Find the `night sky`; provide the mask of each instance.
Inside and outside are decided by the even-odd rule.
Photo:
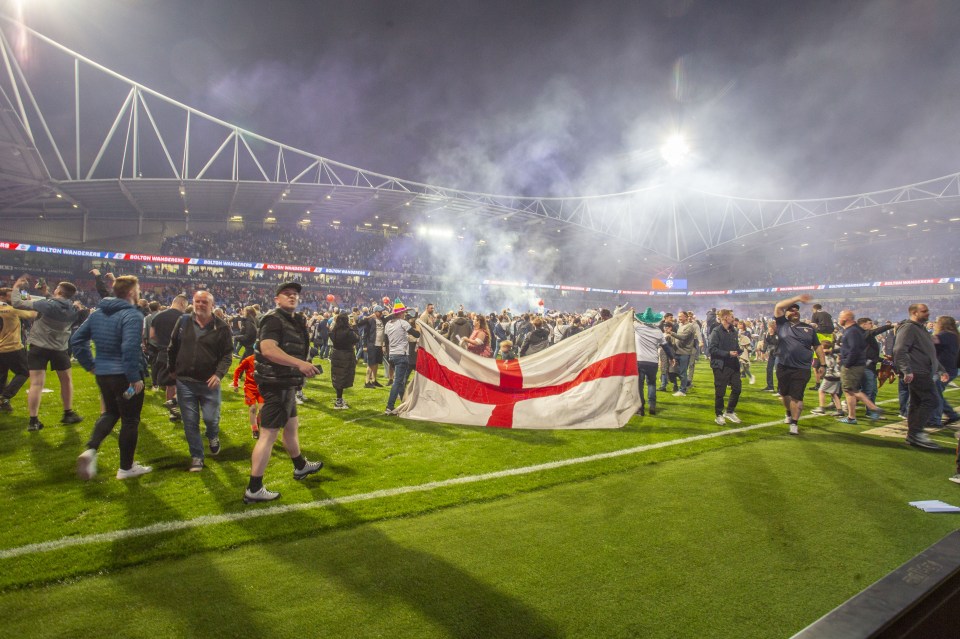
[[[615,192],[671,181],[714,192],[765,198],[821,197],[871,191],[933,178],[960,170],[960,128],[956,123],[960,89],[960,3],[949,0],[846,2],[681,0],[597,2],[494,0],[475,1],[103,0],[34,0],[25,3],[26,24],[86,56],[173,98],[265,136],[341,162],[407,179],[477,191],[524,195],[582,195]],[[667,167],[658,151],[665,138],[676,129],[687,135],[693,154],[682,168]]]

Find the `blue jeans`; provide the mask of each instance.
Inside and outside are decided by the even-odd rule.
[[[776,367],[777,359],[775,355],[768,355],[766,370],[766,388],[775,388],[774,377],[774,371]]]
[[[656,382],[658,366],[658,362],[649,362],[637,361],[638,373],[638,381],[641,400],[641,408],[645,407],[647,401],[654,409],[656,406]],[[647,397],[644,402],[644,384],[646,384]]]
[[[389,356],[388,361],[394,368],[394,380],[390,390],[387,405],[387,410],[393,410],[397,399],[402,398],[409,375],[411,371],[408,356],[404,354],[402,355],[393,355]]]
[[[903,382],[902,376],[898,376],[898,393],[899,415],[907,415],[909,408],[909,386]]]
[[[945,382],[940,381],[939,376],[936,376],[935,382],[937,393],[938,405],[934,410],[931,420],[931,424],[938,425],[942,425],[942,416],[945,412],[950,420],[956,419],[958,415],[954,409],[946,400],[944,393],[947,386],[956,376],[951,377]]]
[[[865,369],[861,384],[863,393],[869,397],[872,402],[876,403],[876,398],[878,389],[877,384],[877,379],[876,374],[873,369],[868,366]]]
[[[176,383],[178,403],[181,413],[185,437],[187,441],[191,457],[204,458],[204,450],[199,428],[201,413],[206,427],[206,435],[209,440],[219,437],[219,429],[221,398],[221,390],[219,386],[212,389],[203,382],[186,382],[178,379]]]

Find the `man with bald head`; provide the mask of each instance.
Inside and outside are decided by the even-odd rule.
[[[894,364],[909,392],[908,427],[907,443],[918,448],[933,450],[941,448],[937,443],[931,440],[924,430],[928,423],[930,415],[937,406],[936,390],[934,384],[934,378],[939,378],[944,384],[950,378],[937,357],[934,343],[925,326],[930,314],[928,306],[922,302],[909,305],[908,311],[910,319],[900,324],[897,330],[893,354]]]
[[[854,313],[850,310],[842,310],[838,318],[838,323],[843,330],[843,334],[840,351],[841,375],[841,385],[846,397],[848,411],[848,415],[838,421],[849,424],[856,424],[856,408],[858,400],[866,405],[868,418],[876,420],[880,418],[882,412],[876,404],[861,390],[866,367],[867,333],[855,320]]]
[[[199,473],[204,467],[204,449],[199,427],[201,414],[204,422],[211,455],[216,455],[220,452],[219,429],[221,398],[221,380],[225,376],[232,361],[233,348],[231,331],[227,323],[214,315],[214,296],[207,291],[200,290],[193,295],[193,313],[183,315],[173,330],[168,351],[169,368],[175,375],[179,405],[191,458],[188,470]]]

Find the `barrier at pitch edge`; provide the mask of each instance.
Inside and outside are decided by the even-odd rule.
[[[483,280],[484,286],[548,289],[566,291],[591,292],[621,295],[664,296],[718,296],[755,293],[794,292],[873,287],[908,286],[960,283],[960,276],[851,283],[799,285],[795,286],[693,291],[622,290],[562,284],[531,283],[515,281]],[[324,267],[245,262],[213,259],[112,252],[46,246],[0,241],[0,249],[87,258],[145,262],[149,263],[241,268],[255,270],[296,272],[369,277],[370,271]]]
[[[296,272],[322,274],[369,276],[370,271],[325,267],[247,262],[201,258],[150,255],[146,254],[111,252],[35,245],[13,242],[0,242],[0,249],[87,258],[145,262],[149,263],[241,268],[255,270]]]

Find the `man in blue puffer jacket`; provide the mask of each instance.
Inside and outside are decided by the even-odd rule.
[[[85,451],[77,459],[77,475],[87,481],[96,475],[96,457],[99,446],[112,431],[117,421],[122,421],[119,436],[120,462],[117,479],[127,479],[151,472],[152,468],[134,461],[141,411],[144,399],[141,366],[141,346],[144,318],[138,309],[139,289],[138,279],[134,276],[117,277],[113,286],[114,297],[101,299],[96,311],[77,329],[70,341],[74,355],[84,369],[95,374],[105,409],[95,425]],[[94,359],[90,345],[91,340],[96,343],[96,358]],[[130,388],[133,392],[132,396],[127,392]]]

